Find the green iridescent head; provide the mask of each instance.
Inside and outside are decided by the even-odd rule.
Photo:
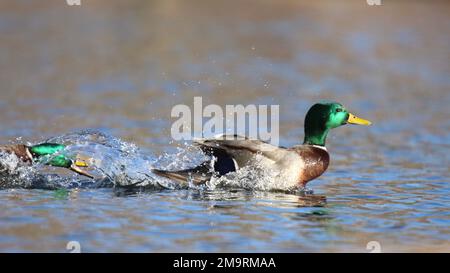
[[[85,171],[79,168],[88,167],[87,163],[83,160],[78,160],[76,155],[74,158],[68,156],[62,152],[66,147],[65,145],[53,143],[44,143],[29,147],[28,148],[29,151],[33,157],[33,158],[50,166],[66,168],[78,173],[78,174],[86,176],[90,178],[95,178]]]
[[[347,111],[347,110],[342,104],[335,102],[320,102],[312,106],[307,113],[304,124],[305,134],[304,144],[325,146],[326,138],[329,130],[347,124],[347,123],[363,125],[370,125],[371,122],[357,117]]]
[[[49,143],[44,143],[42,144],[36,145],[29,148],[29,150],[33,157],[39,160],[44,160],[48,159],[46,164],[51,166],[69,168],[74,161],[63,154],[61,154],[51,157],[53,155],[62,151],[67,147],[61,144]]]

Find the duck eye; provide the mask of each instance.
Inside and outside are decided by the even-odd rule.
[[[337,112],[342,112],[342,109],[341,108],[337,108],[336,111]]]

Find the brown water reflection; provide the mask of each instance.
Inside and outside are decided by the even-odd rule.
[[[46,191],[0,190],[0,251],[65,251],[65,241],[80,240],[86,251],[365,251],[367,241],[378,240],[385,251],[450,251],[449,212],[450,69],[449,60],[450,5],[445,1],[387,1],[380,7],[370,7],[363,0],[343,1],[94,1],[84,0],[81,7],[69,7],[62,1],[47,1],[0,1],[0,143],[6,143],[17,137],[27,140],[36,140],[86,128],[97,128],[138,145],[155,156],[178,145],[170,140],[170,111],[173,105],[181,103],[192,105],[193,96],[201,95],[205,104],[280,104],[281,145],[296,145],[303,137],[303,117],[309,106],[320,99],[336,99],[356,113],[373,121],[375,125],[368,130],[348,126],[332,132],[328,144],[332,159],[329,171],[311,185],[317,194],[327,196],[327,205],[321,209],[300,207],[297,195],[211,192],[212,197],[198,196],[190,191],[148,193],[127,197],[114,197],[112,190],[71,192],[70,196],[61,200]]]

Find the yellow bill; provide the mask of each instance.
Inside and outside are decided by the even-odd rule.
[[[82,169],[80,168],[88,168],[89,166],[90,165],[86,162],[90,162],[91,158],[78,154],[71,167],[69,168],[73,171],[79,174],[90,178],[94,178],[95,177]]]
[[[88,167],[88,165],[85,161],[81,160],[79,160],[77,159],[74,164],[76,165],[74,166],[81,167]]]
[[[80,167],[89,167],[88,161],[89,162],[91,162],[92,158],[89,157],[81,154],[78,154],[76,157],[74,164],[75,166]]]
[[[369,126],[367,125],[371,125],[371,122],[367,120],[360,118],[350,113],[349,112],[349,116],[347,122],[351,124],[364,125]]]

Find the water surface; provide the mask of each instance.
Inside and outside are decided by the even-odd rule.
[[[450,251],[450,143],[450,49],[450,5],[444,1],[384,1],[381,7],[368,6],[364,1],[242,1],[238,3],[224,1],[82,1],[82,7],[68,7],[63,1],[1,1],[0,6],[0,143],[34,142],[88,129],[98,130],[131,145],[131,158],[109,150],[111,157],[103,162],[126,162],[130,176],[139,177],[141,170],[158,159],[186,164],[190,156],[174,159],[187,146],[170,139],[170,110],[176,104],[192,105],[194,96],[202,96],[205,104],[280,104],[280,144],[286,146],[301,143],[303,136],[303,118],[310,105],[321,99],[337,100],[356,114],[373,121],[372,127],[346,126],[332,131],[327,142],[332,162],[327,172],[309,185],[316,195],[326,196],[326,202],[312,202],[297,194],[228,189],[141,190],[128,192],[112,188],[95,189],[68,187],[64,190],[22,189],[18,187],[0,189],[0,251],[66,252],[67,241],[79,241],[84,252],[250,251],[261,252],[350,251],[365,252],[368,241],[379,241],[383,251]],[[45,173],[69,176],[72,182],[80,179],[60,170],[46,169]]]

